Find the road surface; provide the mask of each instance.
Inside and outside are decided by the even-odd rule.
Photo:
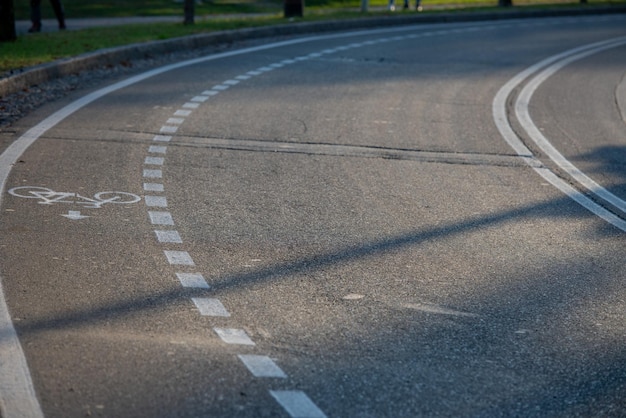
[[[0,222],[0,274],[10,317],[3,318],[3,345],[2,416],[221,417],[619,416],[626,414],[625,308],[626,158],[625,104],[626,15],[411,26],[285,39],[232,50],[151,70],[44,106],[12,127],[13,147],[0,150],[5,169]]]

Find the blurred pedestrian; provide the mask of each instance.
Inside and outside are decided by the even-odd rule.
[[[393,0],[389,0],[388,9],[390,11],[395,11],[395,1]],[[415,10],[418,11],[422,11],[421,0],[416,0],[416,5]],[[404,0],[404,4],[403,8],[406,10],[409,9],[410,5],[409,4],[409,0]]]
[[[28,32],[32,33],[41,31],[42,24],[41,19],[41,0],[30,0],[30,7],[31,19],[32,25]],[[59,24],[59,29],[62,30],[66,29],[64,17],[64,12],[63,7],[60,0],[50,0],[52,7]]]

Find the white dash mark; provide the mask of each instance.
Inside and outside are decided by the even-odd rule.
[[[143,177],[146,178],[162,178],[162,170],[158,169],[144,169],[143,172]]]
[[[176,116],[180,116],[185,117],[189,116],[192,112],[191,110],[187,110],[179,109],[173,114]]]
[[[144,163],[144,164],[149,165],[163,165],[164,163],[164,158],[162,157],[153,157],[149,156],[145,158]]]
[[[320,53],[312,53],[307,55],[308,58],[317,58],[322,56],[322,54]]]
[[[165,125],[160,128],[160,132],[165,133],[173,133],[177,132],[178,128],[178,126],[171,126]]]
[[[219,84],[212,87],[212,90],[222,91],[227,90],[231,86],[223,84]]]
[[[279,366],[270,358],[266,356],[256,355],[237,355],[252,374],[256,377],[281,378],[286,378],[287,376]]]
[[[194,102],[202,103],[208,100],[210,98],[206,96],[196,96],[192,98],[191,101]]]
[[[171,251],[167,250],[163,252],[171,265],[185,265],[194,266],[195,264],[192,259],[188,252],[184,251]]]
[[[296,61],[292,59],[286,59],[280,62],[285,65],[290,65],[296,63]]]
[[[173,217],[170,212],[162,211],[149,211],[148,213],[150,218],[151,224],[156,225],[174,225]]]
[[[173,230],[155,230],[155,233],[159,242],[162,243],[183,243],[182,239],[177,231]]]
[[[246,333],[245,331],[240,329],[236,329],[214,328],[214,330],[223,341],[228,344],[245,345],[250,345],[254,346],[255,344]]]
[[[174,125],[178,125],[183,123],[186,120],[183,118],[169,118],[166,122],[166,123]]]
[[[240,75],[234,78],[240,80],[244,81],[249,79],[252,77],[249,75]]]
[[[235,79],[232,79],[225,81],[221,84],[232,86],[236,85],[240,83],[240,80]]]
[[[283,64],[279,62],[280,63],[274,63],[269,66],[270,67],[274,69],[278,69],[283,67],[285,65]]]
[[[164,186],[163,184],[155,183],[144,183],[143,186],[144,191],[163,192],[164,190]]]
[[[198,273],[182,273],[180,272],[175,274],[183,287],[190,288],[197,288],[208,289],[211,287],[207,283],[202,274]]]
[[[202,93],[202,94],[208,96],[214,96],[219,94],[219,91],[213,90],[207,90]]]
[[[159,142],[170,142],[172,138],[171,136],[160,135],[156,135],[153,139],[154,141]]]
[[[274,398],[285,410],[292,418],[326,418],[326,416],[311,400],[303,391],[270,391],[270,393]]]
[[[165,146],[160,146],[152,145],[151,147],[150,145],[148,152],[152,153],[161,154],[165,154],[167,150],[167,147]]]
[[[199,103],[196,103],[188,102],[182,105],[184,106],[181,107],[188,109],[197,109],[199,107]]]
[[[451,309],[439,305],[427,303],[405,303],[401,306],[405,308],[421,311],[428,313],[437,314],[457,316],[472,317],[478,317],[479,315],[472,313],[465,312]]]
[[[207,316],[230,317],[230,314],[223,305],[218,299],[210,298],[191,298],[194,303],[200,312],[200,315]]]
[[[245,74],[247,74],[253,76],[257,76],[263,73],[260,71],[256,71],[256,70],[254,71],[250,71]]]
[[[145,196],[144,199],[147,206],[152,207],[167,207],[167,200],[165,197],[159,196]]]

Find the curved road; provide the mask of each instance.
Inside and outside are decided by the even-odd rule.
[[[626,199],[625,134],[626,15],[415,26],[297,38],[238,49],[160,68],[47,106],[14,125],[14,145],[0,156],[5,167],[15,162],[5,182],[0,223],[0,266],[4,295],[20,345],[12,336],[10,323],[3,325],[3,372],[2,416],[223,417],[600,416],[622,416],[626,411],[624,246],[626,215],[619,207]],[[578,175],[594,181],[590,191]]]

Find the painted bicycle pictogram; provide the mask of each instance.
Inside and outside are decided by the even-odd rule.
[[[45,187],[31,186],[20,186],[9,189],[9,194],[21,198],[38,199],[40,204],[51,205],[57,203],[82,205],[85,208],[91,208],[95,209],[100,208],[105,204],[131,204],[140,201],[141,197],[132,193],[115,191],[105,191],[99,192],[90,197],[83,196],[77,193],[69,192],[58,192]]]

